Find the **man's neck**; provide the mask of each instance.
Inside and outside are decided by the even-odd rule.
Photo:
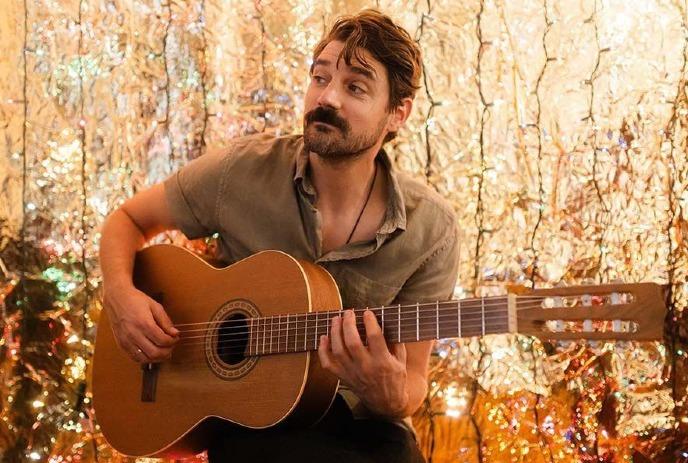
[[[378,149],[363,154],[355,158],[335,163],[325,160],[315,153],[309,153],[309,158],[311,173],[311,180],[317,192],[317,203],[319,208],[325,208],[331,211],[342,211],[351,208],[361,208],[361,198],[366,197],[375,173],[375,160]]]

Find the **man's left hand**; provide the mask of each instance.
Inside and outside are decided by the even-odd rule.
[[[403,417],[409,402],[409,395],[407,385],[406,350],[404,343],[393,343],[390,350],[375,316],[372,311],[366,310],[363,315],[367,341],[367,346],[363,344],[356,326],[355,313],[351,310],[345,310],[343,316],[336,316],[331,321],[330,336],[321,335],[318,353],[320,362],[323,367],[337,376],[355,392],[369,409],[376,414],[393,417]]]

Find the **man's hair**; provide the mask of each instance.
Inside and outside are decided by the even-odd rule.
[[[369,70],[373,69],[364,58],[361,50],[366,50],[385,67],[388,75],[389,91],[388,112],[400,105],[402,100],[408,97],[413,98],[420,87],[419,83],[422,69],[421,51],[417,44],[403,28],[394,24],[391,18],[374,9],[366,9],[355,15],[339,17],[327,34],[316,46],[313,53],[314,62],[330,41],[340,41],[345,44],[338,59],[344,58],[346,65],[350,65],[353,57]],[[389,133],[385,139],[385,143],[395,137],[396,133]]]

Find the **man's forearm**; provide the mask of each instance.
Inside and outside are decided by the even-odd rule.
[[[372,397],[366,397],[365,393],[358,392],[360,398],[372,412],[384,417],[394,419],[398,419],[410,416],[420,407],[427,394],[427,381],[422,375],[412,372],[408,372],[406,379],[406,386],[407,399],[405,404],[387,402],[382,402],[379,396],[375,394],[375,403],[371,402]]]
[[[115,287],[121,285],[132,284],[132,276],[135,254],[145,243],[146,239],[141,231],[128,215],[123,210],[119,209],[108,216],[103,227],[99,253],[104,285]]]
[[[420,374],[409,372],[407,379],[407,385],[409,396],[408,405],[405,410],[404,416],[410,416],[421,406],[427,395],[427,379]]]

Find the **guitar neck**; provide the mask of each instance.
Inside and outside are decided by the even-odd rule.
[[[515,319],[509,315],[515,312],[509,308],[513,301],[510,296],[500,296],[428,303],[403,304],[362,309],[353,309],[356,316],[357,328],[363,342],[367,343],[362,315],[365,310],[370,310],[374,313],[387,341],[392,342],[412,342],[461,337],[482,336],[488,334],[498,334],[514,331]],[[329,334],[332,317],[344,314],[341,310],[306,313],[308,314],[288,314],[257,318],[247,320],[249,337],[246,353],[250,356],[310,351],[317,350],[320,336]]]

